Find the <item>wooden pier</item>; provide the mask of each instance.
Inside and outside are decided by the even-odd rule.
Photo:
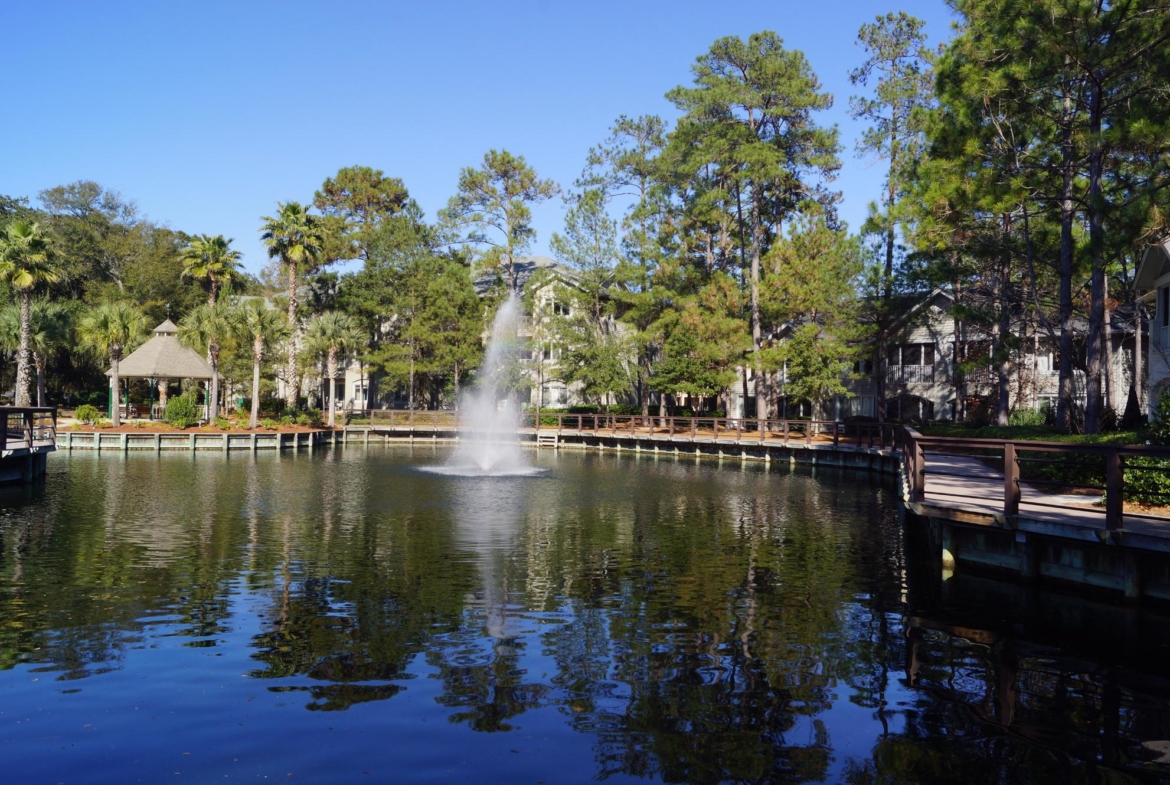
[[[1170,473],[1170,448],[1027,441],[927,437],[908,427],[904,437],[902,491],[907,511],[925,528],[945,572],[960,568],[964,564],[1011,572],[1028,581],[1056,580],[1119,593],[1134,601],[1145,596],[1170,601],[1170,519],[1166,508],[1125,506],[1127,496],[1163,505],[1170,500],[1139,489],[1137,481],[1142,473]]]
[[[344,440],[344,432],[339,430],[321,430],[298,432],[205,432],[197,431],[181,432],[121,431],[115,432],[67,430],[56,435],[56,447],[64,451],[87,450],[102,452],[219,452],[223,453],[294,450],[312,450]]]
[[[29,482],[45,473],[47,462],[47,455],[56,450],[56,409],[51,407],[0,407],[0,421],[3,427],[3,448],[0,452],[0,482]]]

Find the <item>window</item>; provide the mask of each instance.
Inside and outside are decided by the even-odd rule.
[[[935,345],[930,343],[895,345],[890,347],[889,358],[889,366],[929,366],[935,364]]]
[[[553,302],[553,314],[560,316],[570,316],[571,311],[568,305],[557,302]]]
[[[853,364],[853,373],[860,375],[871,376],[873,372],[873,365],[872,360],[859,360]]]

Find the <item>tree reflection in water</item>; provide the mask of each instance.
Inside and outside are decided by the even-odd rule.
[[[565,728],[591,746],[595,778],[649,777],[674,782],[1025,782],[1166,781],[1170,770],[1157,761],[1170,747],[1169,625],[1161,614],[1114,609],[960,574],[946,584],[908,549],[891,490],[863,475],[641,458],[560,455],[548,477],[486,480],[417,473],[411,464],[443,456],[370,449],[291,459],[71,459],[43,488],[0,495],[0,681],[29,670],[72,682],[146,664],[163,639],[231,655],[237,646],[250,660],[244,683],[263,684],[274,698],[317,711],[441,720],[454,732],[494,732],[507,752],[516,738]]]

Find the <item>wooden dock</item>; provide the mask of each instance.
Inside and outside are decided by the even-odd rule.
[[[47,463],[47,455],[56,450],[56,409],[52,407],[0,407],[0,422],[3,426],[3,448],[0,452],[0,482],[29,482],[45,473]]]
[[[925,526],[944,570],[954,570],[964,563],[1017,574],[1027,581],[1053,579],[1120,593],[1132,601],[1144,597],[1170,600],[1170,520],[1164,508],[1126,508],[1125,498],[1157,496],[1137,489],[1141,473],[1170,471],[1170,448],[928,437],[906,427],[901,478],[903,497],[908,512]]]
[[[56,447],[64,451],[85,450],[104,452],[219,452],[223,453],[315,449],[344,441],[344,431],[323,429],[303,432],[206,432],[196,431],[182,432],[120,431],[116,432],[90,431],[66,431],[56,434]]]

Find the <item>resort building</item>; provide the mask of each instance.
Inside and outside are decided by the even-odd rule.
[[[1153,314],[1149,327],[1148,348],[1145,354],[1149,392],[1146,410],[1151,415],[1161,394],[1170,388],[1170,237],[1162,242],[1146,249],[1139,264],[1134,281],[1134,288],[1140,295],[1137,302]]]
[[[872,360],[857,361],[843,383],[849,393],[835,397],[814,413],[808,403],[793,400],[783,393],[788,380],[787,368],[777,372],[771,380],[778,393],[774,415],[781,418],[812,417],[827,419],[876,418],[880,406],[888,419],[923,421],[995,418],[999,380],[991,359],[992,336],[984,328],[954,317],[954,297],[947,289],[939,288],[907,302],[906,314],[894,325],[883,368],[875,368]],[[1017,321],[1009,326],[1018,343],[1009,360],[1009,409],[1041,410],[1054,405],[1058,396],[1059,362],[1055,341],[1041,325]],[[1135,374],[1136,317],[1133,307],[1118,307],[1111,313],[1104,390],[1105,403],[1119,418],[1123,413]],[[755,398],[750,369],[740,369],[739,381],[729,392],[729,416],[755,416]],[[1076,342],[1078,355],[1074,360],[1074,394],[1082,407],[1085,399],[1084,347],[1082,338]],[[878,373],[885,375],[884,395],[879,398]],[[1165,356],[1161,357],[1164,379],[1170,377]],[[1080,321],[1073,326],[1081,336],[1087,326]],[[1170,286],[1170,268],[1166,269],[1165,286]],[[783,331],[775,338],[785,340]]]

